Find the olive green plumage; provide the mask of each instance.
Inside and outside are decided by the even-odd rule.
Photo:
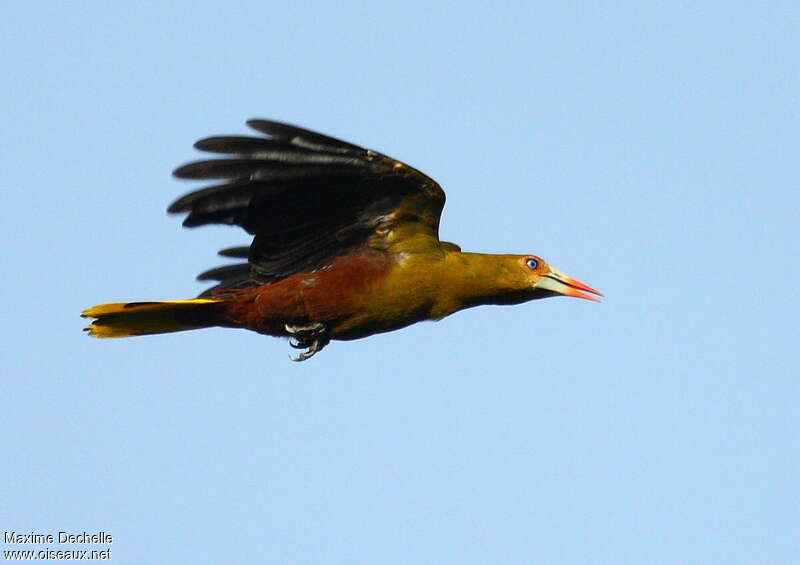
[[[223,250],[220,255],[248,260],[206,271],[197,278],[218,282],[197,300],[105,304],[84,311],[85,316],[97,319],[88,329],[90,334],[101,338],[176,331],[216,325],[249,329],[270,335],[291,337],[293,347],[306,350],[294,360],[305,360],[323,348],[331,339],[354,339],[400,328],[425,319],[437,320],[462,309],[484,304],[514,304],[558,294],[594,299],[585,292],[600,294],[532,255],[496,255],[461,252],[459,245],[439,240],[439,223],[446,196],[437,182],[412,167],[374,151],[288,124],[264,120],[250,120],[247,124],[265,136],[217,136],[197,141],[195,148],[232,157],[194,162],[178,168],[174,176],[190,179],[222,179],[222,183],[197,190],[178,199],[168,208],[171,213],[188,213],[183,225],[193,227],[213,223],[239,225],[254,237],[250,246]]]

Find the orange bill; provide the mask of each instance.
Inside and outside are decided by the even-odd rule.
[[[591,294],[603,297],[602,293],[552,267],[551,272],[541,278],[535,287],[563,295],[599,302],[601,301]]]

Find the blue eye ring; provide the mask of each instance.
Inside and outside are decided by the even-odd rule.
[[[532,270],[534,270],[539,266],[539,262],[536,259],[532,258],[528,258],[526,261],[526,266]]]

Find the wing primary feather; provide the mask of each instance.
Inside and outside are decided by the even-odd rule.
[[[255,178],[259,180],[263,178],[279,178],[284,173],[303,176],[315,173],[335,173],[336,168],[366,167],[366,162],[348,157],[321,155],[305,155],[301,158],[288,152],[273,152],[269,155],[260,155],[247,159],[223,159],[192,162],[175,169],[173,175],[178,178],[191,179]],[[320,170],[323,165],[326,169]]]
[[[197,276],[198,281],[210,280],[223,281],[234,278],[240,278],[243,276],[249,276],[250,272],[250,265],[247,263],[236,263],[238,264],[227,265],[214,268],[204,271]]]
[[[331,137],[281,122],[259,119],[252,119],[247,121],[247,125],[253,129],[269,136],[274,139],[284,140],[294,145],[319,151],[324,150],[336,153],[361,152],[365,151],[362,147]]]
[[[290,189],[293,185],[305,182],[319,182],[323,178],[355,182],[361,177],[356,171],[344,169],[328,169],[324,167],[299,169],[292,171],[266,171],[258,174],[258,178],[253,180],[243,179],[238,179],[233,182],[210,186],[187,194],[174,201],[168,208],[168,213],[179,213],[203,208],[209,202],[217,198],[228,199],[238,199],[246,196],[250,198],[260,195],[280,193]]]
[[[270,190],[270,186],[265,183],[255,183],[247,181],[210,186],[187,194],[174,201],[168,208],[169,213],[191,212],[197,209],[202,209],[211,202],[221,201],[245,205],[249,202],[253,195]]]
[[[203,151],[215,153],[249,155],[263,151],[273,151],[277,149],[283,149],[290,148],[297,152],[310,152],[302,148],[290,146],[284,141],[268,138],[245,136],[214,136],[199,140],[194,144],[194,148]]]
[[[236,247],[226,248],[219,251],[218,255],[223,257],[240,258],[247,259],[249,252],[249,247],[245,246],[240,246]]]

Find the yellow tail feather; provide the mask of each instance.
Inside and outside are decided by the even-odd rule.
[[[110,303],[97,305],[82,312],[81,317],[96,318],[85,330],[91,336],[101,338],[113,338],[165,333],[209,327],[217,325],[214,315],[217,311],[212,305],[221,302],[220,300],[206,299],[190,299],[150,302]]]

